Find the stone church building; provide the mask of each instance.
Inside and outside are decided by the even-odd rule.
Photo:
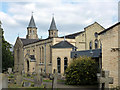
[[[113,84],[109,84],[109,88],[116,87],[116,86],[120,86],[120,22],[119,22],[115,24],[99,33],[102,44],[102,69],[105,71],[109,71],[109,72],[108,76],[113,78]]]
[[[54,69],[57,69],[58,73],[58,74],[63,75],[65,70],[70,63],[73,59],[74,58],[80,56],[89,56],[98,60],[100,56],[101,58],[101,62],[99,59],[101,66],[102,70],[109,71],[109,76],[114,78],[113,79],[113,84],[109,84],[109,88],[110,87],[120,86],[120,39],[120,22],[117,23],[110,27],[106,29],[96,22],[84,28],[84,30],[79,32],[60,37],[58,35],[58,30],[55,23],[54,17],[53,16],[52,21],[50,27],[48,31],[49,33],[48,38],[44,39],[39,39],[37,33],[37,28],[33,17],[32,15],[29,24],[27,28],[27,33],[26,38],[22,38],[18,37],[14,46],[14,71],[17,72],[21,73],[23,69],[25,73],[29,73],[31,74],[34,72],[39,73],[37,72],[42,71],[48,74],[52,74]]]
[[[100,40],[100,36],[97,34],[104,30],[104,27],[103,27],[99,24],[96,22],[84,28],[84,30],[79,32],[75,33],[60,37],[58,35],[59,30],[57,29],[54,17],[52,17],[52,21],[50,27],[48,31],[49,33],[48,38],[44,39],[39,39],[37,34],[37,28],[32,14],[28,27],[27,28],[27,33],[26,38],[22,38],[18,37],[14,46],[14,71],[17,72],[21,73],[23,69],[25,72],[26,73],[30,73],[32,74],[34,72],[43,71],[48,74],[54,73],[53,72],[53,70],[57,68],[58,74],[64,74],[64,72],[67,67],[72,60],[71,56],[71,52],[78,51],[88,50],[92,50],[94,49],[96,50],[101,48],[102,44]]]

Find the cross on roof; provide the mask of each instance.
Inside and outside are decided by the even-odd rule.
[[[109,84],[113,84],[113,78],[111,77],[109,77],[109,71],[104,71],[103,74],[103,76],[99,78],[99,80],[100,84],[104,84],[104,88],[109,88]],[[101,86],[100,88],[102,88]]]

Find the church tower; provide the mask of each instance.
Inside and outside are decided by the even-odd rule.
[[[38,39],[37,30],[37,28],[34,21],[33,15],[32,14],[28,27],[27,28],[27,32],[26,39]]]
[[[50,27],[48,31],[49,31],[49,38],[59,37],[58,36],[58,30],[57,30],[54,18],[53,16],[52,21]]]

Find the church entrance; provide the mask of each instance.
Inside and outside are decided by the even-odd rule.
[[[29,72],[29,61],[27,59],[27,72]]]

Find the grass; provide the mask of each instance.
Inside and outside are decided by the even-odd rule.
[[[21,86],[16,84],[8,84],[8,88],[21,88]]]
[[[52,82],[52,80],[43,80],[43,82]]]
[[[8,88],[33,88],[37,89],[35,88],[43,89],[44,87],[44,85],[42,85],[39,87],[31,87],[33,86],[29,87],[22,87],[22,85],[12,84],[8,84]],[[31,84],[32,84],[32,83],[31,82]]]
[[[57,82],[65,82],[65,80],[57,80]]]
[[[34,83],[34,82],[28,80],[24,80],[23,78],[23,82],[27,82]]]

